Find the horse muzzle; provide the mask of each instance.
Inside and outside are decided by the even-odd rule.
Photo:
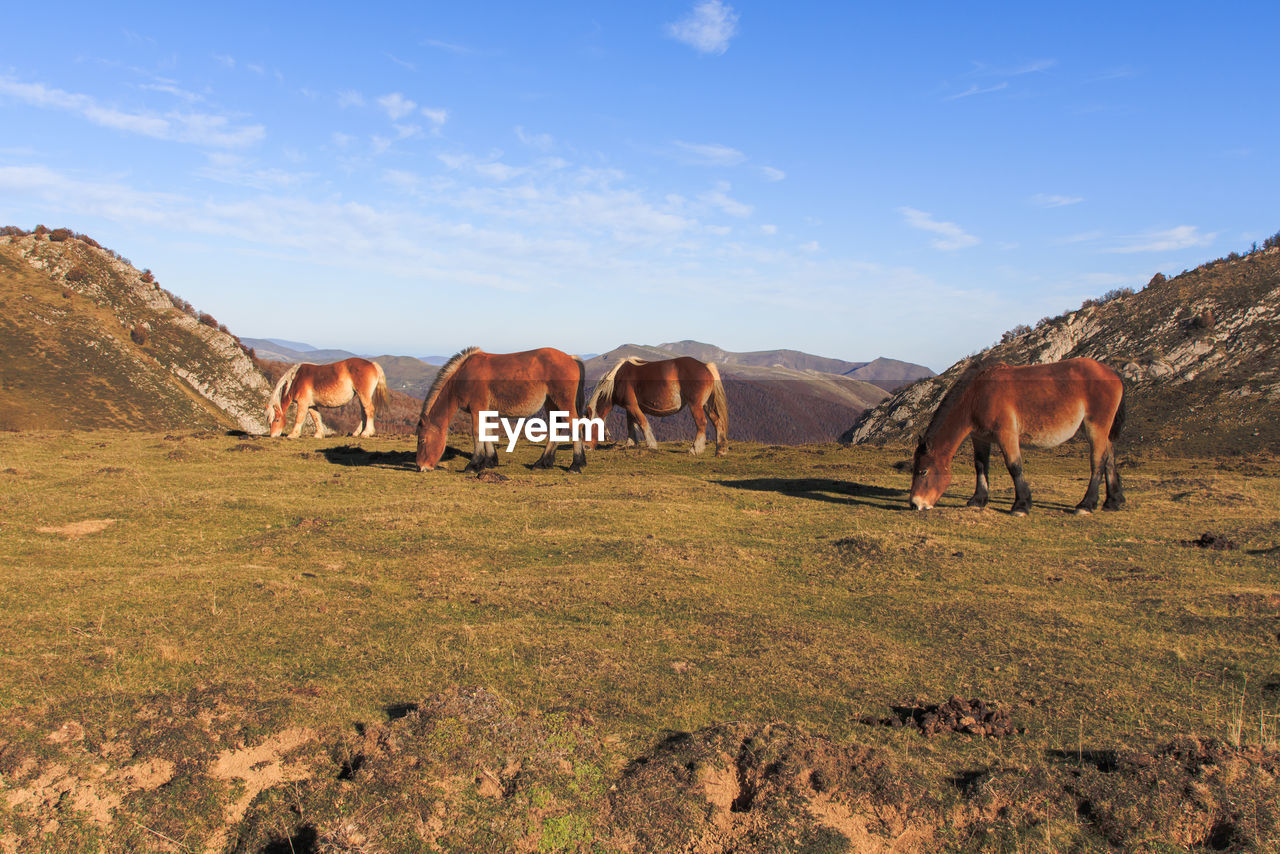
[[[917,511],[930,510],[934,507],[919,496],[912,496],[909,500],[910,506]]]

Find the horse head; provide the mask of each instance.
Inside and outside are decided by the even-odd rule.
[[[945,455],[938,454],[932,444],[924,438],[920,438],[913,460],[913,476],[909,499],[910,506],[916,510],[931,510],[951,482],[951,459]]]

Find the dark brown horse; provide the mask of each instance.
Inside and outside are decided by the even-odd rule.
[[[321,365],[302,363],[293,365],[281,378],[275,387],[267,407],[267,419],[272,437],[280,436],[284,429],[288,407],[296,401],[298,406],[296,422],[288,438],[298,438],[309,411],[314,421],[316,439],[324,436],[324,428],[317,407],[336,407],[344,405],[357,396],[362,407],[362,422],[352,436],[374,436],[374,410],[385,405],[387,398],[387,387],[384,372],[379,364],[360,358],[350,358],[336,363]]]
[[[727,452],[728,409],[726,395],[716,365],[686,357],[651,362],[635,358],[623,359],[601,379],[592,394],[587,411],[589,417],[606,418],[614,405],[623,407],[627,414],[628,446],[636,444],[637,426],[642,430],[648,447],[656,450],[657,444],[645,414],[663,417],[674,415],[687,405],[695,423],[695,439],[689,453],[700,454],[705,448],[707,415],[715,426],[717,437],[717,457]],[[597,446],[594,439],[589,446]]]
[[[1031,505],[1030,489],[1023,476],[1021,443],[1052,448],[1071,438],[1083,424],[1090,447],[1091,475],[1085,496],[1076,507],[1077,514],[1091,513],[1097,506],[1100,481],[1105,471],[1107,494],[1103,509],[1118,510],[1125,501],[1116,467],[1113,444],[1124,423],[1124,390],[1121,378],[1111,369],[1089,358],[1076,358],[1054,363],[1017,367],[1001,363],[970,366],[945,395],[916,449],[909,504],[917,510],[931,509],[951,481],[951,460],[966,436],[972,436],[977,484],[968,506],[982,508],[988,501],[988,466],[992,442],[998,444],[1016,488],[1012,515],[1025,516]]]
[[[480,413],[486,411],[519,417],[534,415],[545,405],[551,410],[568,412],[570,418],[578,418],[583,410],[585,368],[581,360],[551,348],[508,354],[488,354],[473,346],[456,354],[440,369],[426,397],[417,429],[418,441],[416,460],[419,471],[434,469],[444,452],[449,425],[455,412],[461,409],[470,414],[476,450],[465,470],[475,470],[498,465],[495,442],[481,442]],[[545,451],[534,467],[551,468],[558,445],[549,435]],[[583,441],[579,438],[574,441],[574,452],[570,472],[578,472],[586,465]]]

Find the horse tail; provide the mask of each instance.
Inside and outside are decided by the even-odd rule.
[[[1125,390],[1122,380],[1121,389],[1121,398],[1113,419],[1109,432],[1109,440],[1114,442],[1119,436],[1124,425],[1126,416],[1125,397]]]
[[[377,382],[372,396],[372,400],[375,410],[383,410],[386,406],[388,402],[388,389],[385,374],[381,365],[377,362],[373,362],[377,376]]]
[[[274,411],[275,408],[280,407],[283,399],[288,393],[294,379],[301,366],[300,362],[291,366],[282,376],[273,390],[268,406],[268,411]]]
[[[713,413],[719,417],[721,426],[717,426],[717,444],[722,446],[727,439],[729,417],[726,393],[717,366],[713,363],[708,363],[706,367],[711,375],[713,382],[712,388],[711,405]]]

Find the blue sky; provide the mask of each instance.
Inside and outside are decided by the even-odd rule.
[[[154,271],[162,284],[247,337],[280,337],[368,353],[444,354],[475,343],[496,353],[543,345],[596,353],[618,345],[695,338],[736,350],[792,348],[858,361],[884,355],[943,368],[1015,325],[1078,306],[1082,299],[1245,248],[1280,229],[1280,120],[1275,109],[1277,4],[915,4],[700,2],[315,5],[309,7],[59,4],[56,11],[10,14],[0,37],[0,223],[73,227]]]

